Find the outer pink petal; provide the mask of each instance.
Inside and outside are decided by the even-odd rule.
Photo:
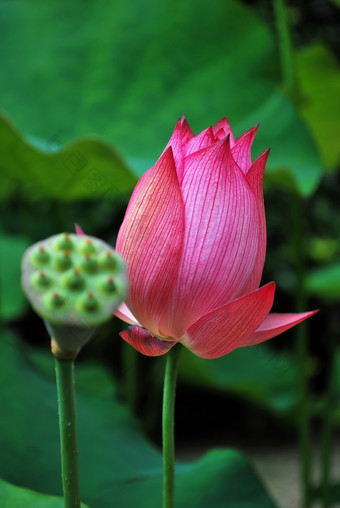
[[[190,139],[186,144],[184,148],[184,156],[186,156],[197,151],[198,151],[211,145],[215,142],[215,138],[211,126],[196,136]]]
[[[164,153],[154,167],[145,174],[142,183],[137,186],[131,198],[131,202],[118,235],[116,248],[126,262],[130,288],[126,303],[132,313],[142,325],[156,335],[160,335],[158,328],[158,323],[177,275],[182,249],[184,230],[184,213],[182,196],[180,190],[171,148]]]
[[[189,125],[185,117],[185,115],[183,115],[180,120],[182,129],[182,139],[183,143],[187,142],[187,141],[193,137],[194,137],[194,134]]]
[[[154,336],[150,335],[148,331],[138,326],[130,326],[125,330],[120,333],[120,336],[128,343],[141,353],[147,356],[159,356],[164,354],[168,352],[176,343],[176,341],[161,340]]]
[[[244,173],[246,174],[250,167],[252,163],[251,158],[251,148],[256,132],[258,128],[258,124],[256,126],[242,134],[236,141],[232,149],[232,153],[235,160]]]
[[[229,135],[230,137],[230,146],[233,147],[235,143],[233,133],[227,118],[225,117],[219,121],[212,127],[214,135],[215,136],[219,139],[223,139],[225,137]],[[221,134],[221,129],[222,131],[225,134]]]
[[[159,326],[161,334],[177,339],[181,337],[189,326],[205,313],[230,301],[237,297],[247,282],[253,270],[258,247],[259,217],[257,201],[242,172],[237,166],[231,154],[227,139],[218,142],[208,148],[195,153],[185,159],[185,170],[182,188],[185,211],[185,232],[182,256],[178,276]]]
[[[180,178],[183,172],[183,166],[184,148],[186,144],[194,135],[189,125],[184,116],[178,120],[173,133],[164,151],[166,151],[171,145],[176,166],[177,173]]]
[[[241,346],[265,318],[269,312],[273,303],[275,288],[275,283],[271,282],[263,287],[232,302],[216,309],[208,313],[201,318],[188,328],[185,338],[180,341],[199,357],[210,359],[217,358],[227,354],[236,348]]]
[[[268,315],[261,324],[247,339],[241,346],[243,347],[257,344],[272,338],[282,333],[308,318],[312,316],[319,311],[311,311],[307,312],[298,314],[277,314],[273,313]]]
[[[114,314],[120,319],[125,322],[134,325],[139,324],[135,317],[128,308],[126,304],[123,302],[118,308]]]
[[[81,236],[82,235],[86,235],[79,225],[76,222],[75,225],[76,234]]]
[[[259,246],[255,265],[250,279],[244,289],[244,293],[248,293],[259,287],[261,280],[266,253],[266,223],[263,193],[263,179],[265,166],[269,153],[269,148],[261,155],[255,161],[250,168],[246,176],[248,182],[252,188],[258,202],[260,222],[259,223]]]

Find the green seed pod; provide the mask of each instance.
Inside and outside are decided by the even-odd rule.
[[[120,256],[107,244],[94,237],[86,237],[73,234],[62,234],[53,236],[29,248],[23,256],[22,267],[22,286],[35,311],[44,319],[48,331],[60,348],[67,351],[72,351],[76,350],[86,343],[99,325],[111,318],[114,312],[127,295],[127,277],[124,263]]]

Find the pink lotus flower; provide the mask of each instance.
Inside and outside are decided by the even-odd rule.
[[[165,353],[179,341],[198,356],[205,358],[217,358],[227,354],[236,348],[256,344],[274,337],[314,314],[310,312],[298,314],[269,314],[273,303],[275,283],[271,282],[259,288],[265,258],[266,242],[266,231],[263,195],[263,175],[269,150],[252,163],[250,152],[257,127],[250,129],[235,141],[227,119],[220,120],[217,124],[195,136],[184,118],[178,122],[167,146],[156,164],[143,175],[133,193],[118,235],[116,249],[126,261],[130,286],[129,297],[115,314],[131,326],[121,333],[122,338],[143,354],[154,357]]]

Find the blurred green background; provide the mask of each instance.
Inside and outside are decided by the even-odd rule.
[[[2,0],[0,7],[0,92],[2,112],[0,118],[0,242],[1,389],[0,476],[8,482],[46,494],[60,495],[57,425],[52,361],[46,353],[50,345],[43,325],[27,305],[20,286],[20,259],[27,245],[61,231],[72,231],[77,221],[86,232],[114,243],[129,197],[139,176],[154,163],[168,141],[178,117],[185,114],[195,134],[227,115],[236,137],[259,122],[260,126],[253,145],[253,160],[270,145],[265,184],[268,249],[262,282],[277,281],[274,312],[290,312],[320,308],[321,312],[305,324],[263,345],[234,351],[225,358],[205,362],[186,351],[182,356],[177,400],[176,435],[179,457],[191,461],[211,447],[233,446],[256,457],[261,471],[261,449],[278,456],[286,449],[297,450],[298,435],[307,430],[314,444],[320,442],[315,461],[321,460],[323,480],[330,485],[330,457],[340,462],[340,454],[329,454],[339,440],[336,434],[340,421],[340,345],[339,341],[340,251],[339,177],[340,87],[340,13],[338,0],[290,1],[285,10],[291,33],[291,50],[280,11],[281,1],[183,0],[77,1]],[[118,499],[121,506],[159,507],[160,457],[160,415],[164,359],[149,359],[130,352],[118,335],[124,324],[114,318],[77,359],[81,446],[81,467],[84,501],[93,507],[113,506],[112,498]],[[208,453],[203,459],[178,466],[178,506],[240,507],[275,507],[272,495],[267,495],[248,463],[240,455],[225,450]],[[0,483],[0,500],[6,506],[62,506],[60,499],[46,498]],[[272,490],[279,507],[298,506],[288,497],[289,480],[282,479],[282,492]],[[188,497],[198,487],[207,494]],[[86,451],[89,441],[96,450]],[[156,499],[146,497],[151,489]]]

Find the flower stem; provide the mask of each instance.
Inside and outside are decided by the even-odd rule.
[[[333,412],[335,392],[335,370],[336,356],[334,353],[334,349],[331,339],[330,344],[330,365],[328,365],[327,376],[327,383],[324,404],[323,423],[321,441],[321,486],[322,508],[330,508],[331,504],[330,480],[331,464],[331,438],[333,427]]]
[[[311,438],[311,423],[308,378],[308,341],[306,323],[301,323],[296,332],[296,354],[298,367],[297,378],[299,397],[299,411],[298,420],[301,472],[303,492],[303,508],[310,508],[313,496],[311,480],[312,453]],[[282,80],[287,94],[291,100],[297,104],[299,94],[294,62],[293,47],[284,0],[273,0],[273,4],[280,52]],[[306,295],[304,286],[305,268],[303,245],[303,235],[304,231],[303,224],[303,202],[300,196],[294,194],[292,211],[293,245],[295,255],[297,278],[295,309],[298,313],[305,309]]]
[[[311,480],[312,452],[310,402],[308,376],[308,341],[306,323],[301,323],[296,330],[296,336],[297,378],[299,400],[298,417],[299,443],[300,450],[301,472],[303,491],[303,508],[310,508],[313,494]],[[295,306],[297,312],[302,312],[306,305],[306,298],[304,284],[304,267],[303,234],[304,230],[303,223],[303,202],[300,196],[294,194],[292,211],[293,215],[292,219],[293,225],[293,238],[295,255],[297,279]]]
[[[181,350],[181,346],[177,344],[167,353],[164,383],[163,402],[162,428],[163,444],[163,508],[174,508],[175,496],[175,466],[174,461],[175,457],[174,446],[174,415],[175,401],[176,383],[179,358],[179,354]]]
[[[78,459],[77,432],[76,423],[76,407],[74,377],[74,360],[65,360],[55,357],[56,380],[58,399],[59,421],[61,448],[61,453],[62,475],[64,498],[64,504],[65,508],[80,508],[80,497],[79,482]]]

